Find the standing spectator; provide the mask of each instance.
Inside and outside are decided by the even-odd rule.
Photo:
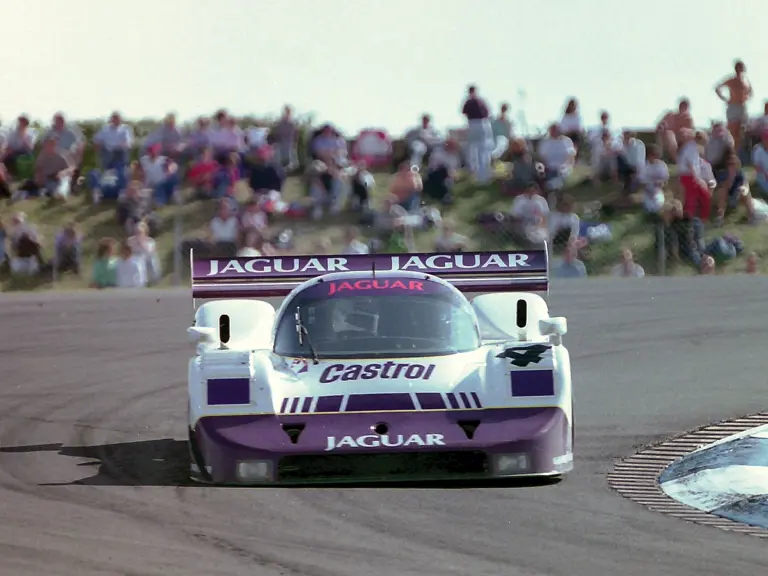
[[[768,196],[768,125],[760,132],[760,142],[753,148],[752,159],[756,174],[756,183],[762,194]]]
[[[115,240],[111,238],[104,238],[99,241],[96,253],[96,257],[92,266],[92,274],[91,287],[101,289],[117,286],[117,278],[116,274],[117,266],[117,261],[114,255],[115,247]]]
[[[734,75],[726,79],[716,86],[715,92],[720,99],[727,104],[726,109],[726,116],[729,132],[733,136],[735,148],[739,150],[744,129],[749,121],[747,104],[753,95],[753,90],[751,84],[745,76],[745,64],[741,61],[737,61],[734,66]],[[729,93],[727,97],[722,92],[727,88]]]
[[[680,147],[677,156],[677,163],[680,182],[684,192],[684,210],[686,215],[691,218],[700,217],[703,221],[709,218],[711,207],[711,198],[710,187],[703,177],[703,161],[693,130],[686,128],[680,132],[679,139]]]
[[[492,159],[498,159],[507,151],[512,135],[512,123],[508,116],[509,105],[506,103],[502,103],[499,116],[494,119],[492,123],[494,149],[492,155]]]
[[[657,137],[662,148],[662,150],[666,151],[673,160],[677,159],[678,150],[682,145],[681,139],[684,131],[689,130],[694,131],[694,122],[690,110],[690,102],[685,97],[679,101],[677,112],[667,112],[657,126]]]
[[[390,192],[397,198],[398,204],[404,208],[407,212],[412,213],[418,209],[421,203],[421,198],[423,187],[422,179],[416,170],[412,170],[408,162],[402,162],[397,173],[393,177],[390,184]]]
[[[548,137],[541,140],[538,147],[538,154],[544,164],[545,170],[545,178],[547,182],[559,181],[568,176],[572,172],[576,154],[575,148],[571,139],[561,133],[560,128],[558,124],[551,124],[549,128]]]
[[[147,150],[147,154],[141,157],[140,162],[141,167],[144,174],[144,181],[145,185],[153,190],[153,198],[156,204],[161,205],[166,205],[174,198],[179,181],[178,168],[177,164],[168,157],[161,155],[161,144],[153,144]]]
[[[299,131],[293,116],[293,112],[291,107],[287,105],[283,108],[283,113],[280,119],[272,128],[270,135],[274,139],[274,143],[276,155],[276,163],[287,172],[291,172],[299,167],[297,148]]]
[[[647,160],[644,168],[641,172],[640,180],[643,193],[643,206],[647,213],[658,214],[663,208],[665,201],[664,189],[669,181],[670,176],[668,166],[662,159],[662,152],[660,146],[653,144],[648,147]]]
[[[27,116],[22,115],[18,117],[16,127],[7,136],[0,149],[0,159],[11,176],[16,177],[21,177],[25,172],[19,164],[20,161],[26,160],[27,166],[31,166],[34,161],[33,158],[36,139],[36,132],[30,128],[30,122]]]
[[[131,149],[134,143],[134,135],[132,129],[127,125],[123,123],[121,115],[117,112],[113,112],[108,123],[94,136],[94,143],[100,162],[102,170],[115,170],[122,173],[129,164]]]
[[[561,261],[554,266],[552,270],[552,276],[556,278],[582,278],[587,276],[587,271],[584,263],[576,257],[578,251],[576,246],[573,242],[569,242],[565,247]]]
[[[56,235],[54,246],[54,260],[53,265],[55,270],[59,273],[67,271],[71,271],[76,275],[80,275],[80,269],[82,250],[81,245],[82,237],[74,222],[70,222],[64,226],[60,232]]]
[[[472,85],[468,89],[468,96],[462,107],[462,114],[467,118],[467,151],[469,168],[478,183],[485,184],[491,180],[491,157],[493,137],[493,132],[490,120],[490,113],[486,102],[478,96],[476,86]]]
[[[162,275],[161,264],[157,252],[155,240],[150,236],[149,226],[144,222],[139,222],[136,227],[135,233],[127,240],[132,249],[133,255],[141,261],[147,273],[148,282],[154,283],[159,281]]]
[[[576,152],[576,157],[578,160],[582,142],[583,122],[578,107],[578,101],[574,97],[568,100],[564,111],[563,116],[559,125],[561,132],[572,141]]]
[[[116,283],[118,288],[138,288],[147,286],[147,276],[146,267],[144,261],[141,257],[135,255],[131,243],[127,240],[122,243],[120,251],[120,257],[117,261],[116,266]]]
[[[623,277],[643,278],[645,274],[644,269],[634,261],[632,251],[628,249],[622,250],[620,263],[615,266],[612,271],[612,276]]]
[[[421,120],[421,124],[407,133],[405,139],[410,155],[410,164],[413,166],[421,167],[425,159],[431,157],[433,150],[441,144],[443,140],[439,133],[432,127],[430,114],[423,114]]]

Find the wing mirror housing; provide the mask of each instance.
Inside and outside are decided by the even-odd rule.
[[[193,344],[204,344],[216,342],[217,331],[215,328],[207,327],[191,326],[187,331],[189,342]]]
[[[562,342],[562,336],[567,333],[567,321],[565,317],[555,317],[551,318],[545,319],[539,321],[540,333],[545,336],[549,336],[550,342],[554,345],[560,345]]]

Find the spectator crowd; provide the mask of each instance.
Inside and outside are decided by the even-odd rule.
[[[454,201],[455,186],[467,175],[480,187],[500,181],[499,198],[508,197],[508,211],[481,210],[475,217],[480,229],[509,239],[510,245],[525,247],[548,242],[557,258],[552,275],[583,278],[596,245],[611,239],[610,215],[623,210],[644,211],[657,249],[670,262],[687,262],[706,275],[747,249],[740,239],[728,233],[706,241],[705,233],[719,230],[729,213],[743,210],[747,224],[758,225],[768,217],[768,102],[762,117],[750,118],[745,109],[754,95],[742,62],[736,62],[733,73],[714,88],[725,103],[725,118],[706,127],[695,124],[690,101],[682,97],[675,109],[661,114],[653,142],[644,142],[631,130],[615,130],[606,110],[595,128],[585,128],[576,98],[567,99],[562,114],[536,143],[517,134],[506,103],[494,114],[476,86],[470,86],[461,108],[467,126],[446,134],[436,130],[428,114],[404,136],[405,156],[396,158],[387,134],[367,131],[350,143],[330,124],[313,131],[305,140],[289,106],[273,124],[242,127],[225,109],[185,130],[169,114],[159,128],[141,140],[116,111],[92,139],[97,165],[87,171],[84,162],[87,141],[81,131],[62,114],[55,115],[50,126],[39,133],[24,115],[0,137],[0,194],[11,205],[23,199],[65,204],[74,195],[87,194],[92,204],[110,203],[120,236],[100,239],[90,271],[82,271],[84,239],[77,221],[63,223],[55,237],[51,254],[45,254],[43,239],[24,213],[16,212],[8,222],[0,222],[0,261],[12,274],[87,274],[92,287],[145,287],[161,280],[164,266],[154,239],[168,224],[160,215],[164,206],[205,199],[215,203],[215,213],[203,234],[188,238],[179,249],[220,256],[274,255],[290,251],[295,241],[291,227],[274,227],[289,218],[321,224],[328,216],[356,212],[359,224],[346,229],[343,253],[415,251],[415,236],[427,228],[436,228],[434,250],[453,251],[484,247],[457,232],[456,222],[441,215]],[[614,276],[641,277],[646,273],[628,246],[615,255]],[[283,195],[286,177],[299,171],[307,198],[289,201]],[[395,163],[385,196],[372,196],[379,172]],[[747,251],[745,272],[754,273],[759,263],[755,246]],[[314,246],[317,253],[332,250],[325,236]],[[608,185],[615,192],[609,197],[588,192]],[[746,177],[748,164],[755,170],[754,185]],[[581,186],[572,187],[574,178],[582,178]]]

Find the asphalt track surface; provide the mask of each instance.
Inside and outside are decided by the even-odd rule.
[[[191,301],[186,291],[0,297],[2,373],[0,392],[0,572],[3,576],[70,575],[309,575],[314,576],[477,575],[751,575],[768,572],[766,541],[661,516],[615,494],[605,483],[614,459],[632,454],[638,447],[713,421],[766,409],[767,290],[763,277],[701,277],[697,278],[573,281],[552,286],[552,313],[568,316],[576,399],[576,471],[561,484],[546,487],[390,488],[228,488],[183,486],[185,456],[186,364],[192,350],[184,335],[191,318]]]

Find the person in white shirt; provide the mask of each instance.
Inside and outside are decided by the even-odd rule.
[[[616,159],[617,163],[617,170],[619,178],[623,180],[625,192],[630,193],[633,189],[633,184],[636,178],[640,176],[646,164],[646,145],[639,139],[638,139],[635,132],[628,130],[623,131],[621,144],[618,148]]]
[[[680,131],[679,142],[680,146],[677,153],[677,163],[680,182],[684,192],[684,213],[691,218],[699,217],[703,220],[708,220],[710,215],[712,198],[711,183],[705,180],[704,167],[705,161],[702,157],[703,152],[700,148],[694,131],[690,129],[684,129]]]
[[[159,205],[166,205],[174,198],[179,182],[178,169],[177,164],[168,157],[160,155],[161,148],[161,144],[154,144],[149,147],[146,155],[142,156],[139,162],[144,174],[144,182],[147,187],[153,189],[153,199]]]
[[[646,164],[640,174],[640,180],[643,193],[643,206],[647,212],[657,214],[661,212],[665,202],[664,188],[668,184],[670,176],[667,164],[661,159],[662,153],[661,147],[655,144],[653,144],[648,147]]]
[[[638,264],[634,262],[633,253],[628,249],[624,249],[622,252],[621,261],[612,270],[612,275],[617,277],[634,278],[641,278],[645,276],[644,269]]]
[[[764,194],[768,195],[768,125],[760,132],[761,141],[753,148],[752,155],[752,161],[756,174],[756,184],[761,189]]]
[[[114,112],[110,117],[110,121],[94,136],[94,143],[103,171],[114,169],[120,171],[124,170],[129,163],[130,151],[134,144],[134,137],[133,130],[127,125],[122,122],[121,114]]]
[[[592,170],[592,181],[596,185],[602,182],[618,182],[617,158],[618,150],[610,133],[606,129],[602,134],[601,139],[594,142],[591,152]]]
[[[149,227],[146,222],[141,221],[136,225],[135,234],[127,240],[133,251],[133,256],[143,260],[147,273],[148,281],[153,282],[159,281],[161,276],[161,266],[160,259],[157,253],[155,240],[149,236]]]
[[[145,287],[147,283],[147,276],[146,265],[144,261],[141,257],[134,255],[131,245],[127,240],[121,245],[121,255],[117,262],[116,269],[117,288],[134,288]]]
[[[565,194],[557,203],[556,210],[549,215],[548,222],[548,235],[553,248],[557,250],[574,242],[578,239],[580,226],[580,220],[578,215],[574,211],[575,200],[571,195]]]
[[[220,203],[217,215],[210,221],[209,228],[210,237],[217,251],[222,253],[225,256],[236,254],[240,230],[240,224],[236,215],[231,209],[227,200],[223,199]]]
[[[539,144],[538,149],[538,154],[542,161],[545,167],[547,181],[565,178],[572,172],[576,154],[574,144],[570,138],[562,134],[559,125],[553,123],[549,128],[548,137],[543,139]]]
[[[582,133],[583,131],[583,124],[581,116],[578,109],[578,101],[574,98],[570,98],[567,103],[559,126],[562,133],[572,141],[576,152],[576,158],[578,159],[583,139]]]
[[[445,219],[441,221],[440,231],[435,241],[435,251],[440,252],[459,252],[467,250],[469,243],[468,238],[456,232],[456,223],[451,219]]]
[[[405,138],[410,154],[410,165],[421,167],[424,157],[442,143],[443,139],[437,131],[431,126],[431,117],[427,114],[422,116],[420,125],[407,133]]]
[[[532,184],[526,188],[524,192],[516,197],[513,202],[510,211],[510,215],[518,221],[519,228],[527,241],[532,243],[537,244],[546,239],[548,231],[546,227],[549,214],[549,206],[545,198],[540,195],[540,190],[537,184]]]

